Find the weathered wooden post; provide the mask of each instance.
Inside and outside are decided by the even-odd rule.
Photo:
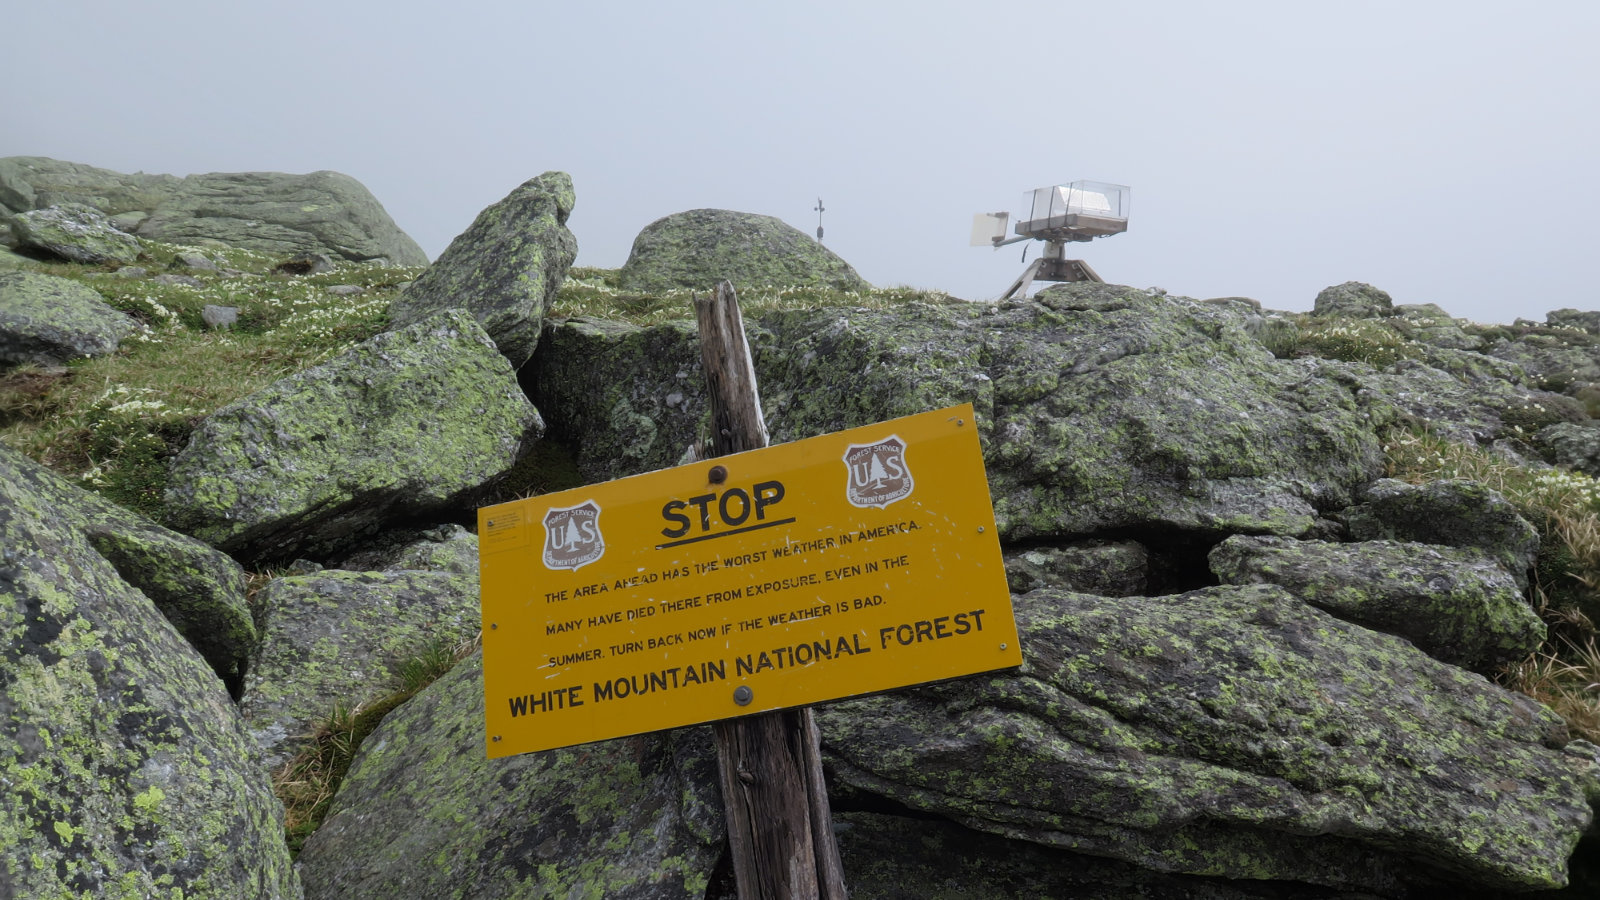
[[[729,842],[739,894],[742,900],[783,900],[812,898],[842,900],[847,897],[821,765],[819,733],[809,707],[722,721],[714,725]],[[712,456],[719,456],[767,447],[768,436],[762,415],[754,367],[733,285],[723,280],[710,296],[694,298],[712,415]]]

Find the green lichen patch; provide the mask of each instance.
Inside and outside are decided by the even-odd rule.
[[[1568,857],[1594,815],[1585,794],[1595,783],[1595,767],[1560,751],[1567,739],[1563,723],[1537,703],[1424,655],[1405,641],[1340,621],[1271,586],[1218,587],[1177,596],[1120,599],[1042,590],[1015,599],[1027,664],[1018,676],[980,679],[831,706],[820,716],[826,749],[842,782],[978,829],[1128,861],[1157,870],[1250,879],[1284,879],[1389,894],[1423,883],[1458,883],[1517,891],[1563,886]]]
[[[707,729],[691,729],[490,760],[486,757],[481,659],[464,662],[387,718],[366,740],[324,824],[307,843],[298,860],[309,895],[328,898],[408,896],[535,898],[704,898],[712,867],[722,850],[723,834],[715,792],[714,754]]]

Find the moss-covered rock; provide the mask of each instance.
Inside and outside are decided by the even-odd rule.
[[[818,242],[779,219],[770,216],[717,209],[695,209],[663,217],[645,227],[636,238],[619,276],[622,289],[654,294],[680,288],[709,291],[720,281],[729,280],[737,287],[749,285],[800,285],[829,287],[847,291],[867,289],[869,285],[849,264]]]
[[[1341,516],[1352,538],[1359,541],[1396,540],[1474,549],[1494,559],[1524,587],[1539,550],[1539,533],[1508,500],[1484,484],[1462,479],[1447,479],[1414,486],[1392,479],[1383,479],[1368,487],[1362,504],[1346,509]]]
[[[422,652],[432,641],[461,642],[478,631],[477,577],[425,571],[375,572],[327,571],[279,578],[264,587],[257,598],[267,617],[258,657],[250,668],[240,706],[250,728],[264,752],[267,768],[275,769],[288,759],[316,721],[327,718],[338,704],[349,710],[398,687],[398,665]]]
[[[201,654],[236,698],[246,666],[258,638],[246,597],[245,572],[230,558],[203,543],[170,530],[74,484],[0,444],[0,479],[27,484],[60,518],[81,533],[126,582],[143,592],[186,640]]]
[[[51,501],[52,494],[29,473],[8,472],[0,481],[0,785],[0,893],[7,897],[52,898],[295,898],[301,895],[283,836],[283,811],[261,770],[251,765],[251,742],[221,682],[143,594],[126,584]]]
[[[0,366],[27,364],[58,365],[80,358],[103,355],[114,351],[122,340],[139,327],[132,318],[106,304],[98,292],[78,281],[38,273],[12,272],[0,275]]]
[[[299,555],[327,556],[376,533],[387,520],[428,515],[459,504],[510,469],[543,430],[543,421],[518,387],[513,371],[475,320],[463,310],[450,310],[399,330],[381,334],[320,365],[284,379],[207,417],[175,460],[163,502],[175,527],[246,560],[283,560]]]
[[[1495,889],[1548,889],[1565,884],[1568,858],[1594,816],[1585,794],[1600,788],[1595,760],[1564,752],[1566,726],[1533,700],[1427,656],[1403,640],[1341,621],[1272,586],[1225,586],[1169,597],[1119,599],[1041,590],[1014,599],[1027,662],[1019,675],[975,679],[829,706],[818,717],[834,777],[855,788],[986,831],[1127,861],[1155,870],[1248,879],[1283,879],[1391,895],[1419,883],[1461,883]]]
[[[77,263],[92,264],[111,263],[128,264],[137,259],[141,251],[139,239],[115,227],[100,211],[81,203],[63,203],[42,209],[26,211],[13,216],[10,223],[19,247]]]
[[[556,295],[577,253],[577,241],[565,225],[576,201],[570,176],[562,172],[547,172],[520,185],[505,198],[483,210],[469,228],[390,306],[393,327],[402,327],[454,306],[467,309],[475,316],[515,369],[521,367],[533,354],[539,340],[545,310]]]
[[[365,742],[321,829],[309,839],[298,860],[310,898],[422,897],[583,898],[630,900],[702,900],[725,839],[709,728],[687,729],[489,760],[486,754],[481,657],[472,657],[390,715]]]
[[[1477,551],[1406,542],[1383,541],[1343,544],[1269,537],[1233,536],[1216,547],[1209,556],[1212,571],[1226,584],[1275,584],[1287,588],[1294,595],[1345,620],[1404,637],[1435,658],[1489,675],[1503,662],[1524,658],[1539,648],[1546,636],[1546,626],[1528,604],[1514,579],[1499,563]]]

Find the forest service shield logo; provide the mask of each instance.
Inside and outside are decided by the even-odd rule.
[[[895,434],[872,444],[848,446],[843,458],[847,469],[847,498],[853,506],[883,508],[910,495],[914,488],[914,480],[905,460],[906,443]]]
[[[576,570],[601,558],[606,550],[598,522],[600,507],[591,500],[573,507],[549,509],[544,517],[545,539],[543,561],[547,568]]]

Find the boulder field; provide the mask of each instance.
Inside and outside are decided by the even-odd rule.
[[[1577,464],[1600,456],[1578,397],[1600,365],[1600,344],[1572,311],[1535,338],[1472,335],[1441,313],[1395,306],[1383,292],[1352,282],[1316,299],[1316,316],[1360,323],[1407,316],[1402,355],[1370,362],[1317,351],[1291,321],[1240,298],[1209,302],[1110,284],[1063,285],[999,305],[951,301],[750,312],[745,321],[774,443],[963,403],[973,404],[1023,649],[1022,668],[820,706],[818,720],[846,878],[855,897],[1426,898],[1558,894],[1594,843],[1600,752],[1542,704],[1486,678],[1541,645],[1548,628],[1532,601],[1540,532],[1491,486],[1454,478],[1413,485],[1386,478],[1384,441],[1419,423],[1535,467],[1545,445]],[[458,526],[536,450],[566,458],[586,483],[674,466],[707,428],[704,374],[691,319],[647,326],[547,314],[573,257],[571,180],[554,171],[530,180],[483,214],[395,304],[390,329],[207,416],[173,460],[159,525],[109,503],[0,446],[0,808],[0,896],[364,897],[382,896],[700,898],[729,896],[722,802],[706,727],[486,760],[481,657],[473,654],[395,710],[364,740],[324,822],[292,862],[270,777],[335,706],[365,703],[419,647],[470,640],[477,627],[477,537]],[[88,193],[92,170],[17,158],[0,161],[0,201],[15,211]],[[131,176],[94,183],[105,212],[145,211],[136,230],[189,228],[165,212],[179,179]],[[691,229],[650,251],[716,272],[725,249]],[[750,239],[741,250],[782,271],[798,254]]]

